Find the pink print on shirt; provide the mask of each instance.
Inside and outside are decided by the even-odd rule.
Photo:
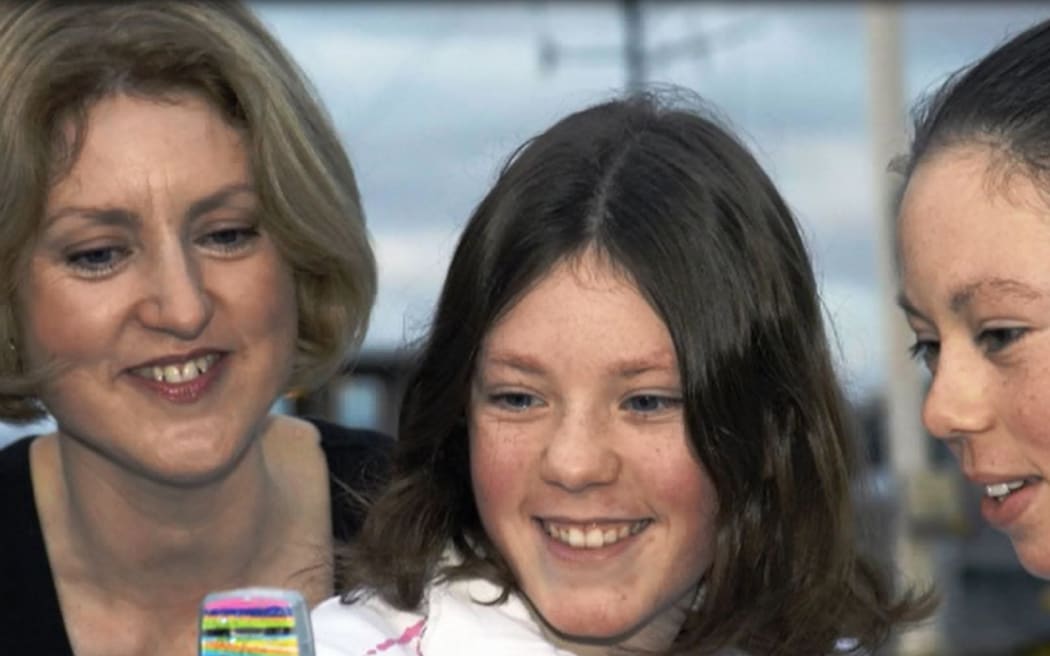
[[[402,645],[408,645],[414,640],[418,640],[421,636],[425,628],[426,618],[423,618],[413,625],[407,628],[399,637],[386,640],[366,652],[366,656],[375,656],[395,646]],[[420,646],[417,642],[416,647],[417,654],[421,654]]]

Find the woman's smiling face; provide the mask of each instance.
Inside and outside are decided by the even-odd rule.
[[[19,295],[24,350],[30,365],[56,364],[56,374],[40,395],[60,429],[107,462],[150,479],[186,484],[215,477],[233,466],[287,380],[295,354],[297,311],[292,273],[266,233],[242,135],[210,105],[192,94],[160,99],[115,95],[98,100],[86,114],[84,142],[75,162],[50,191],[39,237],[33,247],[27,275]]]

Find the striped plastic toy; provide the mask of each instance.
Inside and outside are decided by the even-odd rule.
[[[308,613],[304,600],[296,591],[271,588],[246,588],[208,594],[201,604],[199,630],[199,656],[314,656],[313,642]]]

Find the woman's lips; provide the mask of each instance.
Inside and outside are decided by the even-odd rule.
[[[171,402],[179,404],[189,404],[197,401],[204,396],[225,369],[226,361],[224,354],[210,353],[180,362],[176,361],[165,364],[151,364],[134,368],[129,372],[132,380],[137,384]]]

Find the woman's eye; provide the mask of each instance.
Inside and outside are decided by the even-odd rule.
[[[106,246],[79,250],[66,255],[65,260],[67,264],[78,272],[90,276],[102,276],[114,270],[130,253],[128,248],[117,246]]]
[[[538,404],[538,399],[534,396],[530,394],[521,392],[508,392],[489,395],[490,402],[502,408],[518,412],[526,410]]]
[[[259,229],[252,227],[234,227],[215,230],[207,233],[198,239],[198,244],[210,249],[226,253],[236,252],[248,247],[259,235]]]
[[[917,338],[913,345],[909,347],[908,352],[911,359],[923,363],[929,372],[933,372],[935,370],[940,344],[934,340],[926,340]]]
[[[664,411],[682,406],[682,399],[677,397],[653,394],[640,394],[628,398],[624,403],[624,407],[631,412],[642,414],[646,414]]]
[[[986,353],[994,354],[1006,348],[1027,334],[1028,329],[1024,327],[1006,327],[1004,328],[997,328],[987,329],[980,332],[977,337],[978,344],[983,347]]]

